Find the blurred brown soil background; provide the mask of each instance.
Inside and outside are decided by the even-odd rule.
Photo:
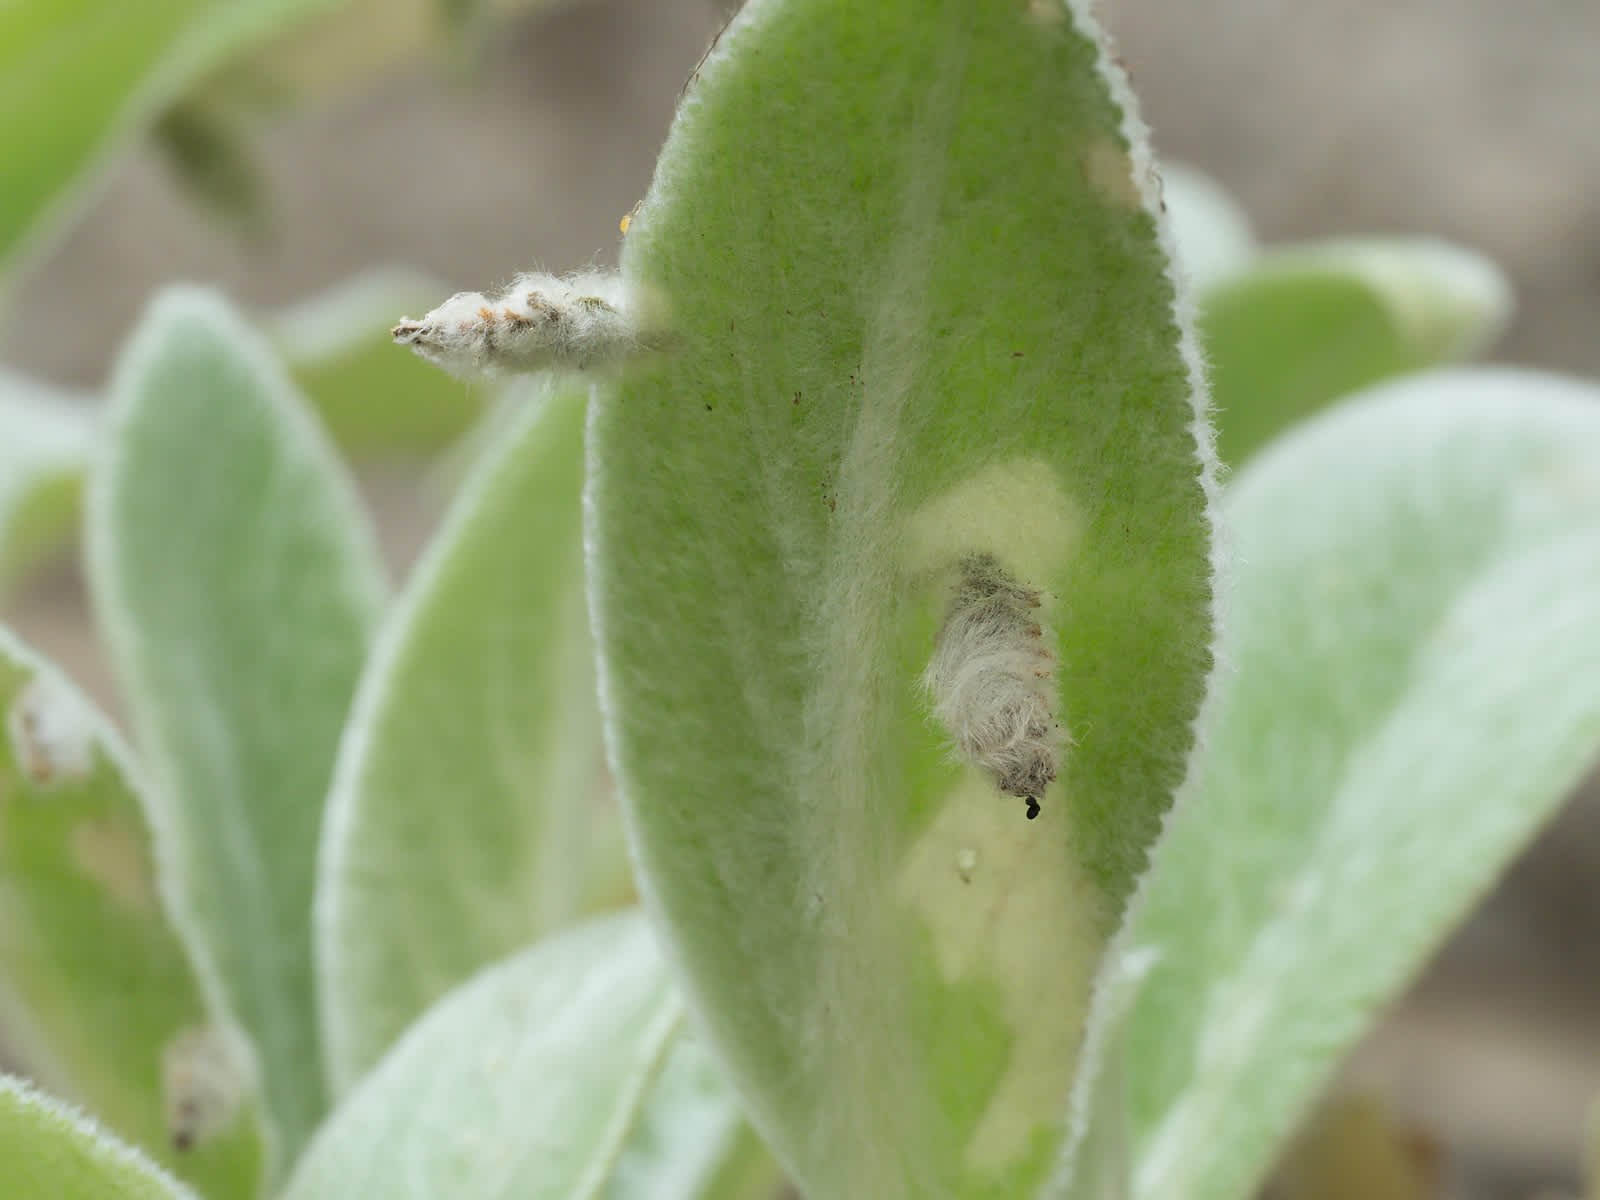
[[[63,238],[24,275],[0,326],[0,361],[62,383],[94,388],[149,295],[165,281],[211,282],[252,307],[284,305],[376,265],[406,263],[436,275],[448,290],[485,287],[530,266],[554,269],[615,261],[618,220],[642,195],[680,88],[729,6],[710,0],[583,0],[513,21],[484,42],[481,66],[467,74],[412,67],[314,110],[294,112],[258,130],[274,232],[251,246],[187,201],[149,147],[121,159]],[[1485,250],[1509,272],[1520,300],[1515,324],[1490,357],[1600,378],[1600,5],[1590,0],[1213,0],[1102,0],[1101,16],[1116,36],[1162,154],[1207,169],[1241,200],[1265,242],[1357,232],[1423,232]],[[1402,1116],[1437,1135],[1447,1151],[1449,1195],[1473,1200],[1576,1194],[1582,1112],[1600,1088],[1600,788],[1586,788],[1364,1044],[1347,1073],[1378,1086]],[[6,616],[103,698],[111,688],[93,653],[77,577],[66,567],[22,595]],[[437,515],[406,464],[373,464],[362,472],[397,574],[407,566]]]

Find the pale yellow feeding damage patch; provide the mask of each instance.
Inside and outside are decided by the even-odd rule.
[[[962,554],[977,551],[991,553],[1009,570],[1034,584],[1054,575],[1080,536],[1085,524],[1077,504],[1064,492],[1055,470],[1041,460],[1020,457],[994,462],[920,507],[907,521],[903,566],[912,577],[947,568]]]
[[[1030,22],[1045,26],[1052,26],[1064,24],[1067,18],[1067,13],[1065,0],[1028,0],[1025,11],[1026,17]]]
[[[1125,147],[1111,138],[1102,138],[1091,143],[1083,152],[1082,162],[1084,175],[1092,187],[1112,203],[1127,210],[1134,211],[1143,209],[1143,199],[1134,164]]]
[[[1023,821],[1011,806],[996,804],[992,781],[971,770],[950,790],[934,822],[910,849],[895,885],[895,896],[925,922],[931,933],[941,975],[950,986],[987,981],[998,989],[1014,1033],[1010,1060],[966,1148],[965,1161],[973,1170],[1000,1171],[1031,1151],[1039,1128],[1065,1112],[1088,1008],[1093,974],[1104,946],[1094,916],[1103,899],[1083,874],[1058,826],[1067,808],[1054,788],[1055,802],[1036,823]]]
[[[1039,821],[1027,821],[1011,804],[999,803],[994,778],[969,767],[951,788],[932,823],[910,849],[895,883],[895,894],[930,930],[941,975],[949,985],[990,984],[1003,997],[1003,1017],[1014,1029],[1010,1059],[965,1149],[964,1162],[975,1171],[1002,1171],[1033,1150],[1040,1128],[1060,1120],[1070,1094],[1093,978],[1104,945],[1095,917],[1103,900],[1074,857],[1060,826],[1068,809],[1061,784],[1051,786],[1051,799]],[[989,555],[1029,588],[1040,589],[1045,611],[1053,605],[1045,581],[1061,579],[1087,524],[1054,468],[1040,459],[1017,457],[991,463],[921,506],[907,519],[901,564],[909,580],[947,576],[966,555]]]
[[[69,839],[69,850],[74,864],[81,872],[101,885],[118,903],[131,910],[147,913],[157,911],[157,895],[140,832],[123,823],[106,820],[84,820],[73,827]]]

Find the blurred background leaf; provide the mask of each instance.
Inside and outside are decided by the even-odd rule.
[[[1434,240],[1365,238],[1274,248],[1214,281],[1198,295],[1200,336],[1208,359],[1219,451],[1224,461],[1237,468],[1278,433],[1342,397],[1385,378],[1470,357],[1500,334],[1513,306],[1509,285],[1500,269],[1479,253]]]
[[[1246,269],[1259,251],[1247,216],[1238,203],[1218,182],[1194,167],[1174,162],[1160,163],[1163,201],[1176,247],[1176,257],[1194,289],[1199,292]]]
[[[339,2],[335,0],[147,0],[134,6],[117,0],[15,0],[0,10],[0,153],[6,164],[6,187],[0,190],[0,275],[14,270],[18,256],[66,218],[72,201],[117,146],[144,131],[189,85],[247,46]]]
[[[192,1200],[192,1196],[137,1151],[108,1136],[83,1117],[16,1078],[0,1075],[0,1164],[4,1164],[5,1182],[12,1196],[58,1200]]]
[[[191,199],[220,218],[242,238],[256,243],[266,238],[269,221],[265,176],[238,118],[219,107],[187,98],[173,104],[157,119],[152,130],[154,144],[161,151],[170,170]]]
[[[152,129],[186,191],[241,230],[259,236],[267,226],[268,206],[243,117],[264,108],[331,99],[414,57],[454,47],[455,58],[464,63],[494,17],[553,0],[144,0],[136,6],[109,0],[13,0],[0,14],[0,152],[7,165],[6,188],[0,191],[0,280],[16,270],[20,257],[62,226],[93,179],[119,148]]]
[[[179,288],[159,298],[124,353],[112,386],[106,445],[92,477],[88,515],[89,573],[100,629],[120,682],[160,814],[156,824],[175,902],[203,941],[203,962],[257,1048],[281,1164],[290,1163],[326,1108],[314,993],[311,930],[316,853],[337,746],[384,598],[386,581],[363,513],[333,448],[263,338],[211,293]]]
[[[393,608],[368,666],[343,740],[321,846],[316,907],[316,947],[326,1061],[336,1093],[352,1085],[406,1027],[451,986],[592,908],[604,893],[599,884],[629,877],[616,808],[606,783],[585,594],[580,505],[587,387],[523,380],[516,397],[523,409],[501,443],[485,453]],[[590,858],[598,849],[613,856],[609,867]]]
[[[1592,634],[1600,596],[1600,388],[1530,372],[1486,370],[1423,372],[1376,387],[1275,442],[1232,481],[1224,507],[1236,563],[1226,598],[1234,629],[1207,742],[1119,941],[1118,964],[1148,963],[1125,1033],[1139,1200],[1236,1200],[1263,1178],[1281,1141],[1373,1018],[1560,804],[1600,750],[1600,644]],[[1101,999],[1114,1013],[1120,984]]]
[[[127,753],[104,720],[63,676],[0,629],[0,707],[8,735],[0,746],[0,1025],[7,1046],[28,1073],[53,1092],[85,1106],[97,1119],[193,1184],[211,1200],[253,1200],[264,1184],[265,1154],[259,1109],[245,1064],[234,1112],[218,1115],[208,1134],[177,1150],[162,1066],[164,1050],[189,1031],[213,1025],[226,1017],[208,1004],[186,948],[168,922],[148,820],[160,817],[133,776]],[[0,1178],[8,1195],[56,1196],[57,1191],[17,1192],[9,1161],[0,1153]]]
[[[484,398],[497,396],[500,389],[488,381],[468,385],[395,350],[390,330],[402,315],[426,313],[444,297],[445,286],[416,272],[388,267],[375,270],[260,318],[262,326],[336,442],[351,455],[433,452],[472,429],[486,409]]]
[[[769,1194],[776,1175],[750,1171],[740,1106],[718,1071],[685,1041],[683,1005],[642,914],[632,911],[575,926],[475,975],[429,1010],[346,1096],[314,1140],[289,1185],[283,1200],[340,1200],[357,1195],[396,1200],[532,1200],[598,1197],[614,1200],[753,1200]]]
[[[241,107],[275,107],[329,102],[369,84],[411,59],[433,56],[462,63],[500,20],[515,12],[577,2],[572,0],[324,0],[324,13],[252,48],[202,79],[193,90],[192,101],[203,106]]]

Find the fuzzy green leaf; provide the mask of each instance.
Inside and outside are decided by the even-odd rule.
[[[613,805],[600,809],[600,732],[584,593],[580,510],[586,389],[527,389],[521,418],[475,472],[390,616],[369,667],[347,731],[329,806],[317,900],[317,950],[329,1076],[340,1092],[373,1064],[392,1041],[447,989],[584,911],[588,881],[585,861],[595,821],[616,821]]]
[[[0,747],[0,1022],[31,1076],[88,1107],[101,1121],[198,1187],[212,1200],[245,1200],[258,1194],[264,1162],[262,1134],[245,1062],[227,1110],[207,1114],[204,1128],[186,1130],[192,1148],[178,1152],[172,1143],[186,1132],[169,1118],[182,1077],[181,1045],[214,1023],[183,945],[166,920],[141,796],[120,743],[99,714],[63,676],[0,629],[0,707],[7,733]],[[57,1191],[5,1191],[9,1195],[56,1196]]]
[[[82,479],[95,433],[86,398],[63,395],[11,371],[0,369],[0,589],[65,543],[77,524]]]
[[[217,298],[182,289],[158,301],[121,359],[113,381],[106,456],[92,476],[89,501],[90,576],[97,612],[148,765],[174,900],[197,931],[227,1003],[258,1047],[266,1096],[287,1160],[313,1128],[325,1106],[312,979],[311,914],[317,843],[337,745],[383,596],[382,570],[347,478],[321,432],[265,344]]]
[[[63,1200],[184,1200],[191,1195],[140,1153],[104,1133],[86,1118],[13,1077],[0,1076],[0,1162],[8,1195]]]
[[[1226,509],[1237,565],[1227,609],[1233,631],[1207,746],[1123,933],[1121,959],[1148,970],[1125,1029],[1137,1163],[1135,1197],[1234,1200],[1248,1195],[1345,1050],[1567,794],[1600,746],[1600,438],[1600,390],[1529,372],[1428,373],[1376,389],[1277,442],[1236,479]]]
[[[1210,364],[1220,451],[1225,462],[1238,467],[1278,432],[1346,394],[1398,374],[1469,357],[1496,337],[1511,313],[1510,286],[1494,264],[1476,253],[1438,241],[1418,239],[1350,239],[1281,249],[1261,256],[1248,270],[1217,283],[1201,295],[1200,331]]]
[[[13,268],[17,255],[64,218],[69,201],[85,187],[116,146],[143,131],[191,82],[256,39],[288,27],[299,18],[327,8],[339,0],[142,0],[136,5],[117,0],[14,0],[0,8],[0,151],[5,163],[5,186],[0,188],[0,275]]]
[[[1176,318],[1147,155],[1124,87],[1082,9],[1049,1],[759,0],[744,9],[697,73],[625,246],[624,274],[672,315],[676,344],[597,397],[590,434],[592,586],[609,738],[646,896],[658,907],[696,1002],[763,1132],[809,1195],[1002,1198],[1035,1194],[1058,1147],[1092,973],[1182,774],[1210,660],[1209,532],[1194,399],[1195,360]],[[960,763],[921,686],[960,576],[991,567],[1038,595],[1047,643],[1018,615],[1006,645],[1073,739],[1036,823],[988,771]],[[961,727],[1003,715],[978,702]]]
[[[364,275],[271,316],[264,323],[272,340],[336,441],[348,450],[365,453],[432,450],[468,431],[483,408],[477,394],[449,376],[395,352],[390,330],[397,314],[433,308],[442,289],[425,278],[409,272],[386,270]]]
[[[698,1196],[727,1151],[737,1146],[739,1109],[718,1076],[683,1043],[681,1001],[643,919],[635,912],[578,926],[480,973],[427,1012],[343,1101],[310,1147],[283,1200],[341,1200],[353,1196],[382,1196],[386,1200],[556,1200],[689,1200]]]

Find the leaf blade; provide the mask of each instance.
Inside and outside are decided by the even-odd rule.
[[[738,1102],[711,1053],[688,1030],[681,1030],[674,1039],[659,1072],[599,1195],[606,1200],[771,1200],[783,1179],[777,1165],[743,1117]]]
[[[1092,968],[1180,775],[1209,660],[1207,477],[1195,435],[1195,357],[1177,320],[1143,143],[1081,5],[763,3],[746,7],[699,70],[625,246],[624,274],[671,310],[680,347],[597,397],[591,428],[592,587],[609,742],[646,895],[662,915],[701,1011],[763,1131],[802,1187],[823,1195],[1008,1196],[1036,1193],[1059,1135]],[[955,767],[919,690],[959,562],[986,551],[1034,590],[1059,641],[1058,701],[1076,744],[1036,826],[979,771]]]
[[[589,909],[583,860],[602,812],[595,809],[601,749],[584,594],[580,512],[585,390],[570,388],[519,395],[526,407],[498,448],[477,470],[394,608],[363,682],[346,734],[332,792],[319,870],[317,944],[330,1076],[337,1091],[348,1087],[425,1008],[469,975]]]
[[[601,1196],[653,1096],[679,1037],[683,1008],[645,923],[636,911],[578,925],[478,974],[424,1015],[345,1099],[309,1149],[286,1190],[285,1200],[328,1200],[358,1193],[404,1200],[464,1195],[484,1200]],[[690,1116],[689,1124],[738,1122],[737,1107],[703,1078],[691,1081],[704,1108]],[[680,1143],[663,1147],[672,1157],[693,1156],[696,1146]],[[666,1091],[667,1102],[686,1098],[681,1087]],[[670,1123],[686,1113],[657,1113]]]
[[[1231,597],[1239,631],[1194,793],[1179,805],[1124,944],[1157,961],[1133,1008],[1127,1043],[1140,1049],[1132,1106],[1139,1157],[1136,1195],[1215,1197],[1241,1196],[1268,1167],[1275,1147],[1370,1017],[1567,793],[1600,742],[1600,691],[1586,617],[1600,593],[1600,492],[1592,467],[1600,440],[1594,389],[1528,372],[1435,372],[1375,389],[1279,443],[1241,475],[1228,503],[1243,570]]]
[[[1506,323],[1513,303],[1509,283],[1491,261],[1469,250],[1433,239],[1337,239],[1269,251],[1248,268],[1213,285],[1202,296],[1200,326],[1211,367],[1223,461],[1239,467],[1281,430],[1345,395],[1396,375],[1470,357],[1493,340]]]
[[[113,384],[107,456],[91,480],[88,529],[90,578],[96,612],[148,764],[176,902],[202,938],[204,966],[260,1052],[266,1096],[288,1157],[308,1134],[325,1106],[313,997],[310,933],[315,851],[338,738],[383,598],[383,574],[348,480],[294,389],[255,333],[212,295],[180,289],[159,300],[120,361]]]

